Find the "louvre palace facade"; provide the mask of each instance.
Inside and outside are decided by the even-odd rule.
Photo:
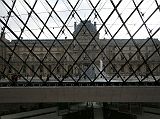
[[[83,21],[77,25],[75,22],[74,26],[73,39],[44,39],[36,40],[38,39],[31,40],[33,39],[28,40],[28,39],[13,40],[9,41],[10,40],[5,39],[5,35],[1,35],[0,46],[0,74],[4,74],[7,76],[12,73],[21,74],[25,76],[35,77],[39,75],[45,78],[47,75],[54,76],[78,76],[82,75],[85,70],[90,69],[89,67],[99,69],[101,60],[103,63],[103,70],[108,76],[112,76],[116,74],[120,74],[121,76],[137,75],[152,75],[156,76],[160,75],[160,56],[159,52],[160,50],[156,51],[156,48],[160,48],[160,41],[157,39],[152,39],[148,40],[148,38],[144,39],[99,39],[99,33],[97,32],[96,23],[91,23],[91,21]]]

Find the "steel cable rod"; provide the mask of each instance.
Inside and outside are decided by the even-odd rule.
[[[132,36],[133,38],[137,33],[141,28],[142,28],[143,24],[142,24]],[[153,12],[148,18],[145,22],[146,23],[150,18],[157,10],[157,7]],[[125,63],[125,64],[129,62],[137,53],[139,51],[136,51],[128,61],[128,62]],[[127,43],[132,39],[130,38],[121,49],[125,47]],[[149,39],[142,45],[143,46],[149,41]],[[135,72],[141,67],[138,67],[137,70],[136,70],[132,73],[135,74]],[[141,49],[142,47],[138,48]],[[129,75],[128,80],[130,77]],[[122,67],[121,66],[121,68],[122,68]],[[120,68],[120,70],[121,70],[121,69]]]
[[[99,32],[101,28],[96,32],[96,34],[94,34],[94,36],[92,36],[91,42],[90,40],[86,47],[83,49],[83,52],[79,55],[79,57],[77,58],[76,63],[81,56],[86,50]],[[84,22],[81,23],[83,24],[80,30],[79,30],[79,32],[76,34],[76,36],[74,36],[75,39],[84,26],[86,29],[89,29],[86,27],[86,22],[87,22],[87,20],[90,18],[91,15],[91,16],[94,10],[93,9],[89,16],[88,16],[87,20],[85,20]],[[94,61],[91,60],[91,59],[90,59],[92,62],[88,67],[86,68],[85,73],[93,63],[94,64]],[[82,21],[82,20],[76,11],[75,12],[79,18]],[[85,74],[84,73],[79,77],[78,82],[82,76]],[[94,9],[98,6],[99,3],[100,3],[100,1],[96,5]],[[71,3],[67,0],[70,5],[73,8],[73,6],[71,5]],[[79,42],[76,39],[77,43]],[[90,35],[93,35],[90,33]],[[73,64],[73,66],[76,64]],[[105,79],[106,81],[108,80]],[[96,58],[94,59],[95,60]],[[88,30],[90,32],[90,31]],[[102,74],[102,75],[104,75]],[[90,57],[89,57],[90,58]],[[103,76],[104,77],[104,76]]]
[[[109,59],[104,52],[104,50],[102,50],[102,49],[96,40],[94,40],[100,49],[101,50],[98,54],[96,58],[93,59],[95,60],[93,60],[91,65],[89,67],[93,64],[96,65],[94,63],[101,53],[105,54],[104,55],[108,60],[109,62]],[[101,73],[98,74],[98,76],[96,76],[96,78],[92,81],[94,82],[98,77],[100,75],[102,75],[105,79],[107,81],[106,77],[103,75],[102,71],[99,70],[99,69],[97,70]],[[111,64],[115,70],[116,70],[112,63],[113,62],[108,63]],[[96,10],[95,8],[94,10],[94,6],[91,7],[93,7],[93,12],[95,10],[96,11]],[[90,34],[92,37],[94,36],[90,33]],[[90,3],[92,5],[91,3],[91,0]],[[87,69],[86,68],[86,70],[87,70]]]
[[[61,43],[57,40],[64,50],[67,51],[67,53],[71,56],[68,52]],[[64,55],[63,55],[59,61],[57,62],[60,62]],[[54,71],[58,64],[61,64],[59,63],[58,63],[53,70]],[[52,11],[54,11],[54,10],[51,6]],[[58,37],[59,33],[57,36],[56,39]],[[60,33],[62,31],[58,32]],[[72,79],[74,80],[73,77]],[[51,31],[50,30],[50,32],[51,32]]]
[[[28,27],[27,25],[26,27],[30,32],[30,34],[31,32],[33,36],[41,43],[44,48],[48,51],[48,50],[44,45],[35,35]],[[38,58],[38,61],[42,64],[43,64],[44,67],[53,75],[54,75],[46,66],[45,67],[43,62],[41,62],[41,60],[35,55],[36,59]],[[20,21],[24,24],[22,20],[20,18]],[[59,80],[56,76],[55,78],[58,80]],[[53,56],[52,53],[51,55]],[[32,10],[32,9],[31,8],[31,10]],[[33,10],[33,12],[34,12],[34,11]],[[56,58],[56,60],[57,60],[57,59]],[[61,64],[60,63],[60,65],[61,65]]]
[[[147,19],[145,22],[146,23],[150,18],[157,10],[157,7]],[[141,28],[143,25],[144,24],[142,24],[133,35],[133,36],[137,34],[137,33]],[[119,53],[125,46],[131,39],[129,39],[121,49],[121,50],[118,50],[120,51],[116,54],[120,54]],[[128,62],[126,62],[127,64],[133,57],[134,56],[137,54],[137,50],[128,61]],[[135,72],[142,66],[139,66],[132,74],[132,75],[136,73]],[[149,40],[149,39],[139,48],[141,49]],[[114,77],[113,75],[110,81],[116,76],[115,74]],[[116,55],[115,54],[111,61],[113,61],[113,60]],[[128,19],[127,18],[125,22],[131,17],[129,16]],[[116,34],[115,32],[115,35],[113,35],[114,38],[114,36],[118,33],[119,29]],[[131,75],[126,79],[126,80],[130,78]],[[103,68],[105,69],[107,65]],[[122,67],[118,70],[120,71]],[[122,27],[121,25],[120,29]],[[111,38],[110,42],[112,40]],[[153,34],[152,36],[154,36]],[[156,33],[156,32],[155,31],[155,33]]]
[[[37,38],[38,40],[39,38],[45,27],[45,26],[46,25],[52,13],[53,12],[51,12],[48,17],[45,23],[46,24],[44,25],[43,26]],[[42,63],[46,57],[48,54],[48,53],[52,54],[50,52],[51,48],[49,49],[48,49],[46,54],[41,61]],[[40,68],[41,65],[40,64],[35,72],[37,72]],[[57,62],[58,60],[52,55],[52,56],[55,60],[56,59]],[[56,2],[53,8],[55,8],[55,7],[57,3],[58,2]],[[31,78],[31,82],[33,80],[34,76]],[[52,73],[53,76],[56,77],[56,75]],[[54,40],[52,44],[56,43],[55,42],[55,40]],[[36,42],[35,41],[35,43],[36,43]],[[51,44],[51,46],[52,46],[52,45]],[[46,47],[46,49],[47,49],[47,48]],[[48,69],[47,68],[47,70],[48,70]]]
[[[32,34],[36,39],[36,37],[35,35],[28,27],[17,15],[8,5],[5,1],[3,1],[4,3],[14,14],[23,24]],[[28,50],[32,53],[39,62],[43,64],[43,62],[41,62],[41,60],[28,48],[25,43],[22,42],[24,41],[19,40]],[[17,38],[18,39],[18,37],[15,33],[11,33]],[[40,78],[38,74],[38,77],[42,80],[44,80]],[[10,31],[12,31],[11,28]],[[56,78],[57,80],[59,79],[57,78]],[[30,67],[30,69],[31,69],[31,68]]]
[[[128,78],[128,79],[125,80],[128,80],[130,77],[131,75],[135,74],[136,70],[137,72],[139,68],[144,65],[144,62],[140,65],[139,66]],[[147,62],[150,58],[151,57],[158,51],[154,51],[146,60]],[[139,48],[140,50],[150,39],[150,38]],[[153,37],[160,29],[159,27],[159,30],[158,28],[152,36]],[[134,55],[138,52],[137,50],[136,53]],[[159,47],[158,49],[160,49]],[[132,55],[132,57],[133,57],[133,56]]]
[[[8,46],[8,47],[10,50],[11,52],[12,50],[12,56],[13,54],[13,53],[19,57],[24,63],[24,61],[17,55],[18,54],[13,51],[15,50],[15,46],[13,50]],[[8,24],[5,24],[4,26],[4,22],[1,20],[1,24],[3,22],[4,27],[6,25]],[[8,64],[11,58],[11,55],[8,60]],[[22,76],[27,82],[28,80],[26,78]],[[8,20],[5,22],[8,23],[9,19],[9,18],[8,16]],[[11,10],[9,13],[9,16],[11,15]],[[13,6],[15,5],[15,1],[14,0]],[[2,42],[6,45],[4,46],[7,46],[5,42]],[[11,8],[13,9],[13,7]],[[3,0],[3,2],[4,2],[4,1]],[[2,32],[2,34],[3,34],[3,33]],[[18,73],[19,73],[19,72],[18,71]]]
[[[41,30],[41,28],[36,21],[37,20],[38,22],[37,18],[36,20],[32,17],[32,13],[28,13],[30,15],[30,19],[31,17],[33,21],[36,25],[38,27],[37,30]],[[23,7],[26,11],[27,12],[29,12],[27,10],[22,3],[23,2],[20,2]],[[43,33],[45,36],[45,37],[49,38],[47,36],[43,31]],[[33,12],[33,11],[32,10],[32,12]]]
[[[53,19],[52,20],[56,23],[58,27],[56,28],[61,28],[63,26],[59,26],[59,25],[53,17],[54,16],[49,17]],[[41,3],[47,12],[46,13],[50,14],[50,13],[42,2],[41,0],[40,1]],[[54,9],[58,3],[58,0],[57,0],[54,6]],[[55,28],[57,27],[52,27]],[[49,27],[48,26],[48,28],[49,28]]]
[[[11,16],[11,17],[20,29],[22,28],[20,26],[14,18],[14,16]],[[2,4],[6,11],[6,12],[10,12],[5,8],[7,7],[3,4]],[[26,36],[26,37],[30,38],[27,36],[28,35],[24,33]],[[8,35],[7,33],[11,33],[9,32],[4,32]],[[13,31],[16,32],[22,32],[20,31]],[[10,39],[13,39],[10,37],[9,35]],[[20,15],[19,14],[19,16],[20,16]],[[9,26],[9,25],[8,24],[8,26]]]
[[[111,41],[110,39],[109,41],[105,46],[102,51],[104,51],[104,50],[113,39],[114,43],[115,42],[119,49],[119,52],[114,55],[114,56],[110,61],[112,62],[119,53],[123,51],[120,51],[124,48],[123,47],[120,49],[116,42],[114,40],[114,37],[122,27],[124,25],[122,25],[113,36],[111,34],[109,30],[107,29],[112,38],[111,37]],[[127,21],[132,15],[135,11],[134,9],[133,11],[130,15],[130,16],[126,19],[125,24]],[[111,81],[117,73],[118,74],[119,74],[120,69],[118,72],[116,71],[117,72],[114,76],[111,76],[113,77],[109,80]],[[105,69],[110,63],[109,63],[103,68]],[[141,1],[138,6],[141,6],[139,5],[143,2]],[[102,17],[100,17],[98,13],[97,14],[100,18]],[[102,23],[103,23],[103,21],[101,18]],[[106,27],[105,24],[104,26]],[[128,40],[128,42],[129,42],[129,41]],[[126,44],[127,44],[127,43],[126,42]],[[125,45],[124,44],[124,46],[125,46]],[[103,70],[102,69],[102,71],[103,71]]]
[[[148,28],[147,28],[146,24],[145,24],[143,19],[138,8],[135,10],[137,10],[139,15],[141,19],[144,24],[145,27],[147,31],[149,36],[150,36],[151,41],[152,41],[154,46],[156,49],[157,52],[157,45],[156,47],[154,40],[153,42],[153,38],[152,38],[150,33],[149,32]],[[149,68],[149,71],[152,76],[154,78],[155,82],[156,80],[152,72],[151,71],[151,70],[148,64],[147,63],[147,62],[144,63],[148,66],[146,67]],[[132,0],[135,6],[136,8],[136,4],[134,0]],[[145,60],[145,58],[143,57],[144,62]],[[158,53],[160,56],[159,52]],[[143,56],[143,55],[142,54],[142,56]]]
[[[84,49],[81,45],[76,39],[76,38],[84,26],[88,31],[91,36],[92,34],[91,33],[86,26],[87,21],[92,14],[93,12],[94,11],[91,12],[87,19],[87,20],[86,20],[83,22],[79,15],[78,15],[76,11],[75,12],[83,24],[82,26],[76,35],[75,37],[73,34],[72,34],[74,38],[71,44],[70,45],[72,44],[74,40],[76,40],[78,44],[82,49],[83,50],[81,54],[80,55],[81,58],[81,55],[85,53],[91,62],[90,64],[93,65],[91,64],[95,64],[94,63],[86,51],[84,51]],[[90,66],[89,65],[83,73],[79,78],[77,82],[81,79],[80,78],[84,75],[85,72],[86,74],[86,72]],[[73,7],[69,1],[68,2],[72,8],[73,10]],[[95,5],[98,6],[99,2]],[[87,45],[86,48],[87,49],[89,45]],[[89,78],[89,79],[91,82],[93,81]],[[75,65],[76,64],[72,65],[72,67],[70,69]],[[78,58],[77,58],[78,60],[80,59]],[[94,66],[98,67],[96,65]],[[88,77],[87,74],[86,76]],[[92,39],[93,39],[93,38],[92,37]],[[98,69],[99,68],[97,68],[97,69]]]
[[[81,21],[82,21],[82,20],[81,19]],[[80,30],[81,32],[81,29]],[[76,41],[77,41],[77,40],[76,39]],[[92,62],[92,64],[93,64],[93,63]],[[79,79],[80,79],[80,78],[79,77]]]
[[[86,27],[86,22],[87,20],[84,23],[82,22],[83,24],[80,30],[79,30],[79,32],[77,33],[77,36],[84,26],[91,36],[92,38],[96,43],[99,46],[99,48],[101,48],[97,42],[93,37],[92,33],[90,32],[90,30]],[[88,55],[88,53],[84,52],[88,57],[91,62],[90,65],[86,68],[85,73],[90,68],[91,65],[94,64],[95,66],[98,69],[98,71],[100,71],[99,68],[95,65],[94,61],[95,62],[97,58],[96,58],[92,61],[92,59],[90,58],[90,56]],[[105,77],[102,73],[101,74],[105,79],[107,81],[107,79]],[[82,19],[80,18],[80,16],[77,14],[77,15],[79,18],[82,21]],[[78,44],[81,46],[78,41],[76,40]],[[84,72],[79,79],[83,76]],[[90,15],[92,15],[93,11],[95,10],[93,9],[92,13]],[[83,47],[81,47],[84,50]],[[94,82],[95,79],[92,82]],[[100,1],[99,1],[100,2]],[[97,4],[98,4],[98,3]],[[98,6],[98,5],[97,5]],[[89,18],[88,18],[89,19]],[[76,36],[75,36],[76,37]],[[88,48],[88,47],[87,48]],[[79,80],[78,81],[79,81]]]
[[[75,40],[76,40],[78,44],[82,49],[83,51],[83,48],[82,47],[76,39],[76,38],[79,33],[75,34],[77,35],[75,37],[71,32],[66,26],[65,24],[67,23],[64,23],[56,12],[54,10],[54,12],[64,25],[72,35],[74,38],[68,47],[65,51],[65,53],[63,54],[65,54],[67,50],[68,52],[68,50],[71,46],[74,41]],[[80,54],[79,58],[78,57],[76,63],[74,62],[75,63],[73,66],[72,64],[72,66],[69,70],[66,75],[68,75],[68,74],[73,67],[74,65],[75,67],[75,65],[77,62],[81,56]],[[72,11],[75,11],[76,6],[73,8],[72,6]],[[87,78],[89,78],[90,82],[91,80],[86,74]],[[48,4],[50,7],[52,6],[48,3]],[[79,31],[80,32],[82,28],[82,26]],[[83,54],[83,53],[84,52],[80,53]],[[64,80],[64,79],[65,78],[61,79]],[[79,81],[78,79],[77,83]],[[81,78],[80,76],[79,79]],[[82,21],[82,20],[81,19],[81,21]],[[83,70],[82,71],[83,73]],[[85,73],[85,72],[84,71],[84,73]],[[63,55],[63,56],[64,56],[64,55]]]
[[[131,35],[129,30],[128,29],[121,16],[117,9],[116,10],[116,11],[121,21],[124,25],[124,26],[128,33],[134,44],[137,49],[137,52],[138,50],[143,60],[147,66],[148,68],[148,65],[146,61],[145,60],[145,59],[139,49],[135,41],[133,41],[135,40],[131,38],[133,38],[132,35]],[[112,0],[112,4],[115,8],[115,6],[113,2]],[[155,77],[153,75],[152,73],[152,75],[154,78],[155,80]],[[136,9],[138,8],[136,7],[135,5]],[[138,79],[137,75],[136,76]],[[150,68],[149,69],[150,71]],[[133,72],[133,69],[132,70]]]
[[[27,24],[32,13],[32,10],[28,15],[28,17],[26,21],[27,22],[22,24],[24,25],[23,28],[22,27],[21,32],[18,38],[17,37],[18,41],[16,43],[13,51],[14,51],[19,41],[22,43],[23,43],[23,45],[28,49],[29,49],[30,52],[30,49],[25,45],[27,44],[24,44],[20,39],[24,29],[25,29],[27,25],[25,24]],[[4,0],[3,2],[10,10],[11,11],[17,16],[17,14],[11,9],[10,8],[6,2]],[[33,68],[30,68],[28,64],[26,66],[33,72],[35,72],[31,69]],[[37,2],[36,0],[33,6],[33,8],[34,8]],[[36,72],[36,75],[40,78],[38,74]],[[24,64],[26,64],[25,60],[24,62],[23,60]],[[21,20],[19,17],[17,18],[20,20]],[[22,70],[23,65],[21,68]],[[33,52],[32,53],[35,55]],[[12,53],[13,53],[13,52],[12,51]],[[21,70],[20,69],[20,71],[21,71]],[[42,81],[43,81],[43,80],[42,79]]]
[[[37,3],[38,0],[36,0],[32,6],[26,1],[24,1],[25,6],[21,3],[24,8],[28,14],[26,22],[23,20],[17,8],[16,4],[16,0],[11,2],[11,6],[4,0],[2,0],[3,5],[4,5],[8,12],[7,19],[0,19],[0,22],[3,26],[0,39],[3,47],[5,47],[6,51],[11,52],[11,55],[7,54],[5,55],[10,57],[3,58],[3,56],[0,56],[1,61],[5,66],[0,72],[10,82],[2,82],[0,86],[31,86],[35,85],[46,86],[67,86],[71,85],[75,86],[104,85],[102,86],[115,85],[159,85],[160,80],[156,75],[159,70],[160,63],[155,66],[156,62],[149,62],[155,56],[160,56],[160,48],[157,43],[153,37],[159,32],[160,28],[154,27],[151,33],[147,23],[151,18],[152,16],[156,14],[158,9],[160,12],[160,6],[156,0],[152,1],[152,3],[146,10],[150,10],[150,8],[153,3],[157,3],[155,8],[150,14],[143,18],[143,14],[140,10],[140,6],[144,0],[136,3],[134,0],[132,0],[134,6],[133,10],[125,20],[120,12],[119,7],[123,0],[121,0],[115,4],[112,0],[110,0],[113,9],[104,21],[97,10],[97,9],[101,0],[98,1],[94,6],[91,0],[87,1],[89,6],[92,11],[90,13],[87,17],[85,21],[83,21],[79,14],[77,9],[82,5],[83,0],[78,0],[74,6],[73,6],[69,0],[67,0],[68,4],[62,1],[70,13],[65,20],[57,13],[55,7],[59,0],[57,0],[53,7],[48,0],[45,0],[48,6],[41,1],[40,2],[47,12],[47,19],[43,20],[39,14],[35,11],[34,7]],[[122,23],[120,27],[112,34],[110,29],[106,26],[106,22],[112,17],[114,12],[116,12],[121,23]],[[132,34],[127,23],[131,18],[136,11],[142,22],[138,28]],[[93,35],[87,26],[87,22],[95,12],[96,16],[99,23],[103,22]],[[147,31],[149,38],[145,39],[143,43],[138,44],[136,39],[132,38],[141,30],[143,25]],[[117,42],[114,38],[119,33],[122,28],[125,28],[129,37],[122,45]],[[54,19],[55,21],[58,20],[62,25],[56,35],[51,30],[47,25],[50,19]],[[107,42],[98,42],[96,39],[103,27],[105,28],[108,34],[107,35],[111,37]],[[75,16],[76,14],[75,20],[81,22],[80,24],[81,26],[78,32],[72,33],[68,26]],[[56,81],[51,82],[46,80],[37,72],[41,70],[41,66],[46,71],[53,75]],[[81,41],[78,40],[78,36],[83,32],[83,28],[88,31],[87,34],[92,37],[87,41],[85,45],[81,44]],[[19,75],[25,80],[21,82],[14,82],[10,76],[6,74],[6,71],[12,71]],[[4,35],[6,30],[18,40],[11,43],[13,44],[8,44],[3,38],[3,33]],[[14,31],[9,25],[12,13],[18,20],[12,18],[17,25],[21,30],[19,34]],[[21,36],[25,33],[25,28],[36,40],[29,42],[21,40]],[[34,23],[36,24],[40,31],[37,36],[33,30],[29,28],[29,24],[27,24],[30,18],[32,18]],[[133,42],[132,46],[136,48],[128,58],[124,51],[129,42]],[[47,35],[45,34],[49,33],[56,39],[52,41],[49,40],[44,42],[39,39],[42,34]],[[93,65],[98,73],[93,79],[88,76],[87,71]],[[57,39],[62,35],[68,33],[73,37],[73,39],[61,41]],[[121,67],[117,68],[114,61],[119,54],[123,59]],[[141,48],[148,47],[147,43],[152,43],[153,45],[151,48],[154,50],[147,52],[145,52],[150,54],[145,55]],[[31,54],[33,58],[36,58],[36,63],[38,63],[38,68],[35,70],[30,64],[30,58]],[[101,56],[105,58],[105,65],[103,65],[101,71],[99,68],[97,64],[96,66],[98,60]],[[108,79],[104,73],[106,68],[110,68],[111,65],[113,71],[113,75]],[[30,80],[26,76],[21,73],[25,69],[29,70],[34,73]],[[44,49],[45,53],[43,52],[41,56],[36,54],[34,51],[37,45]],[[125,78],[121,76],[121,72],[126,66],[130,68],[129,76],[126,73]],[[27,52],[23,56],[19,55],[17,51],[19,46],[25,48]],[[135,62],[130,61],[137,55],[137,60],[140,54],[140,61],[136,67],[131,64]],[[54,69],[50,68],[47,61],[47,58],[53,58],[54,62]],[[146,73],[142,78],[142,75],[138,75],[137,73],[144,65],[146,69]],[[96,54],[93,58],[90,54],[90,48],[93,44],[96,49]],[[88,67],[84,68],[78,63],[82,63],[83,67],[84,65],[81,59],[87,57],[87,66]],[[62,73],[62,78],[59,78],[54,72],[58,67]],[[110,52],[110,48],[109,46],[113,43],[118,50],[114,52]],[[62,47],[56,50],[61,54],[54,55],[51,50],[55,47],[56,44],[57,48]],[[72,74],[73,69],[76,69],[73,71],[80,71],[79,77],[74,77]],[[135,75],[136,80],[133,84],[129,84],[130,79]],[[37,75],[41,82],[31,82]],[[84,75],[89,80],[81,84],[81,78],[82,80]],[[105,81],[103,83],[97,82],[100,75]],[[74,47],[78,47],[79,51],[77,55],[76,54],[72,55],[71,52],[76,53]],[[20,68],[16,68],[14,58],[19,61],[20,65],[16,66]],[[109,57],[106,53],[107,47],[109,47],[108,52],[113,55]],[[117,79],[118,83],[114,83],[114,77],[118,75]],[[53,12],[57,19],[52,18]],[[43,26],[41,27],[36,21],[40,22]],[[22,23],[23,26],[19,25],[18,21]],[[65,80],[69,75],[69,81]],[[50,44],[44,44],[47,42],[50,41]],[[65,67],[69,64],[72,64],[68,66],[68,69]],[[29,8],[30,13],[25,7]],[[35,19],[31,16],[35,15]],[[68,59],[70,60],[68,63]],[[3,48],[2,51],[3,54]]]
[[[59,36],[55,37],[53,34],[46,25],[45,23],[44,25],[44,23],[39,17],[33,9],[34,14],[39,18],[39,19],[48,30],[55,38],[55,39]],[[57,64],[53,70],[57,67],[58,64],[59,66],[59,63],[66,72],[67,72],[65,68],[64,68],[60,62],[60,60],[55,59],[57,60]],[[75,81],[73,77],[71,75],[71,78]],[[52,56],[53,58],[53,55],[49,52]],[[63,45],[64,51],[65,49]],[[28,5],[27,1],[26,4]],[[58,32],[60,33],[62,31]],[[54,10],[53,8],[52,11]],[[57,41],[60,43],[58,40]],[[50,13],[50,15],[51,15],[51,14]],[[48,21],[48,20],[47,19],[47,21]],[[40,41],[39,40],[39,42],[40,42]],[[62,60],[62,57],[61,58]],[[59,35],[59,34],[58,34],[58,35]]]
[[[21,36],[23,32],[24,34],[25,24],[21,30],[21,32],[16,43],[15,44],[15,45],[13,50],[14,52],[16,48],[19,41],[20,38],[21,40]],[[32,10],[28,15],[28,17],[25,23],[26,24],[27,24],[29,20],[32,13]],[[30,52],[27,57],[24,61],[25,65],[27,60],[28,59]],[[33,10],[35,6],[37,2],[35,2],[33,6]],[[21,72],[21,71],[23,67],[23,64],[22,66],[19,72]],[[35,74],[38,76],[39,76],[37,73]],[[36,44],[32,45],[35,46],[35,45]],[[33,46],[32,50],[34,48]],[[12,51],[12,56],[13,54],[13,53]],[[28,65],[27,64],[27,66],[28,66]],[[33,72],[33,71],[32,70],[32,72]]]
[[[56,37],[57,38],[61,32],[66,23],[71,15],[71,13],[64,24],[63,22],[56,12],[55,11],[51,6],[48,1],[46,1],[49,6],[52,10],[57,16],[63,24],[63,26],[60,31]],[[68,53],[69,46],[66,50],[65,48],[61,43],[61,42],[57,40],[58,42],[62,47],[65,51],[65,53],[63,54],[58,62],[62,62],[61,61],[65,55],[66,53],[74,60],[72,56],[71,57],[70,53]],[[53,70],[51,71],[54,71],[58,65],[58,63]],[[75,81],[73,77],[71,76],[70,77]],[[69,72],[68,70],[67,74],[66,75],[68,75],[69,74],[70,75],[68,72]],[[79,3],[77,2],[78,3],[74,6],[77,7],[75,6]],[[72,11],[73,11],[73,10],[72,9]],[[67,27],[66,26],[66,28],[67,28]],[[70,31],[70,30],[69,29],[69,31]],[[63,82],[63,79],[62,80]]]
[[[57,63],[61,65],[60,61],[62,60],[57,61],[60,63]],[[41,19],[39,20],[45,25]],[[71,75],[71,78],[75,81],[73,77]],[[34,12],[37,17],[39,16],[37,15],[36,15],[37,14],[33,11]],[[55,68],[53,70],[57,67],[55,65]],[[52,33],[49,29],[48,30]],[[46,28],[48,28],[47,25]],[[60,33],[62,31],[58,32]],[[56,39],[58,37],[57,35]],[[66,48],[65,51],[67,51]],[[58,40],[57,41],[60,43]],[[64,47],[63,44],[62,46]],[[62,56],[61,59],[63,58]],[[52,10],[54,10],[53,8]],[[64,70],[66,70],[65,68]],[[27,4],[27,3],[26,2],[26,4]],[[64,56],[64,55],[63,54],[63,56]],[[63,67],[63,66],[62,65],[62,67]],[[62,81],[63,81],[63,80],[62,79]],[[59,35],[59,34],[58,34],[58,35]]]
[[[7,44],[7,43],[2,40],[0,41],[3,42],[3,43],[12,53],[13,51],[15,55],[24,63],[25,63],[20,57],[20,56],[11,49]],[[18,38],[18,36],[7,26],[6,25],[0,18],[0,21],[12,34]],[[24,76],[23,78],[28,82],[28,81]],[[29,66],[28,67],[31,69]]]
[[[118,74],[123,82],[123,79],[119,73],[119,72],[117,72],[117,70],[112,63],[113,60],[110,63],[108,63],[108,65],[111,64],[116,72],[115,74],[117,75]],[[103,21],[99,15],[99,13],[96,10],[95,11],[102,22],[103,23]],[[115,42],[114,38],[112,40],[114,41],[115,44],[116,44],[116,46],[119,48],[120,51],[120,49],[117,43]],[[109,33],[111,35],[111,37],[114,37],[111,35],[110,31],[108,30]],[[92,5],[92,7],[94,7],[93,4],[90,2],[91,5]],[[104,52],[104,49],[100,51]],[[105,45],[106,48],[108,45]],[[122,54],[124,53],[121,50]],[[106,25],[105,26],[106,27]],[[110,61],[110,59],[109,60]],[[141,3],[140,3],[141,4]],[[108,29],[108,28],[107,28]],[[111,40],[110,40],[111,41]],[[118,53],[119,54],[119,53]],[[106,55],[105,55],[106,56]],[[124,56],[124,55],[123,55]],[[113,58],[114,59],[114,58]],[[98,76],[99,76],[99,75]]]
[[[143,24],[142,24],[132,36],[133,38],[137,33],[141,28],[142,28]],[[145,22],[146,23],[149,19],[157,10],[157,7],[153,12],[148,18]],[[135,72],[142,66],[139,66],[126,80],[128,80],[129,79],[131,75],[135,74]],[[136,51],[131,57],[128,61],[128,62],[136,55],[138,51]],[[149,39],[138,49],[142,49],[142,47],[151,39]],[[127,63],[126,61],[125,65]],[[157,33],[156,31],[155,33]],[[154,36],[153,34],[152,36]],[[128,43],[127,41],[126,43]],[[125,45],[124,44],[124,46],[125,46]]]
[[[11,16],[11,12],[12,11],[8,12],[8,16],[6,21],[6,25],[7,25]],[[11,8],[13,11],[14,5],[15,7],[16,0],[14,0],[13,4]],[[3,34],[5,30],[5,26],[3,30],[2,29],[2,34]],[[4,2],[4,0],[1,1]]]

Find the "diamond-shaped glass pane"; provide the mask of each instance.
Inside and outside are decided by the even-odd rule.
[[[59,0],[55,1],[49,0],[0,0],[0,25],[1,29],[0,44],[0,85],[5,86],[9,84],[16,86],[22,86],[49,85],[53,86],[62,85],[124,85],[144,85],[148,84],[155,85],[159,85],[160,77],[160,43],[159,39],[160,35],[160,21],[159,17],[160,13],[159,1],[157,0],[144,1],[126,0],[101,0],[97,1],[91,0],[81,0],[77,1],[69,0]]]

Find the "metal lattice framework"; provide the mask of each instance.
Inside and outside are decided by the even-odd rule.
[[[59,0],[55,1],[49,0],[7,0],[1,0],[0,2],[2,14],[0,16],[1,34],[0,43],[1,47],[0,62],[0,73],[1,77],[0,84],[2,86],[47,86],[71,86],[75,85],[82,86],[99,85],[103,86],[112,85],[159,85],[160,75],[160,42],[158,39],[160,35],[160,26],[159,22],[160,10],[160,4],[159,0],[121,0],[117,1],[109,0],[101,0],[97,1],[91,0],[80,0],[76,1],[64,0]],[[87,25],[89,24],[93,25],[92,21],[97,22],[96,27],[97,27],[96,32],[93,33],[92,29]],[[73,22],[79,23],[79,25],[74,25],[79,30],[73,33]],[[92,52],[95,52],[94,56],[91,56],[89,49],[93,46]],[[40,45],[39,54],[34,51]],[[30,71],[32,75],[27,75],[26,69]],[[17,51],[17,49],[23,47],[24,51]],[[78,72],[75,76],[73,73],[78,68]],[[49,56],[52,60],[46,63]],[[44,74],[44,68],[49,75]],[[89,40],[83,41],[87,36]],[[97,65],[98,60],[102,66]],[[67,62],[67,57],[70,61],[70,63]],[[58,47],[62,51],[58,52]],[[52,49],[56,49],[54,54]],[[73,55],[76,51],[78,55]],[[129,51],[125,51],[127,47]],[[36,68],[35,67],[34,62],[36,62]],[[80,63],[84,63],[83,67]],[[94,73],[90,70],[94,69]],[[66,69],[65,65],[69,66]],[[100,38],[97,38],[100,34]],[[134,49],[132,53],[132,48]],[[60,54],[60,56],[55,56]],[[15,59],[16,56],[17,62]]]

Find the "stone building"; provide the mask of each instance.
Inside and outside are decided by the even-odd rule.
[[[158,66],[160,63],[160,56],[159,52],[160,50],[156,51],[155,50],[160,47],[160,43],[158,39],[151,39],[147,42],[148,39],[130,39],[132,40],[126,39],[99,39],[99,33],[97,32],[96,23],[91,24],[91,21],[83,21],[77,25],[75,22],[74,26],[73,39],[39,39],[41,40],[33,39],[28,40],[26,39],[12,40],[10,41],[6,40],[4,34],[1,38],[0,45],[0,73],[6,75],[10,74],[15,73],[21,74],[25,76],[35,76],[35,77],[39,75],[45,77],[48,75],[55,76],[78,76],[82,75],[85,70],[90,66],[94,69],[99,69],[100,61],[101,59],[103,62],[103,66],[105,73],[109,76],[113,76],[118,70],[121,75],[129,75],[134,72],[138,75],[147,75],[152,70],[155,77],[156,76],[160,75],[160,66]],[[149,59],[145,61],[148,57]],[[121,52],[118,51],[121,49]],[[15,53],[11,52],[14,51]],[[103,52],[100,51],[103,50]]]

